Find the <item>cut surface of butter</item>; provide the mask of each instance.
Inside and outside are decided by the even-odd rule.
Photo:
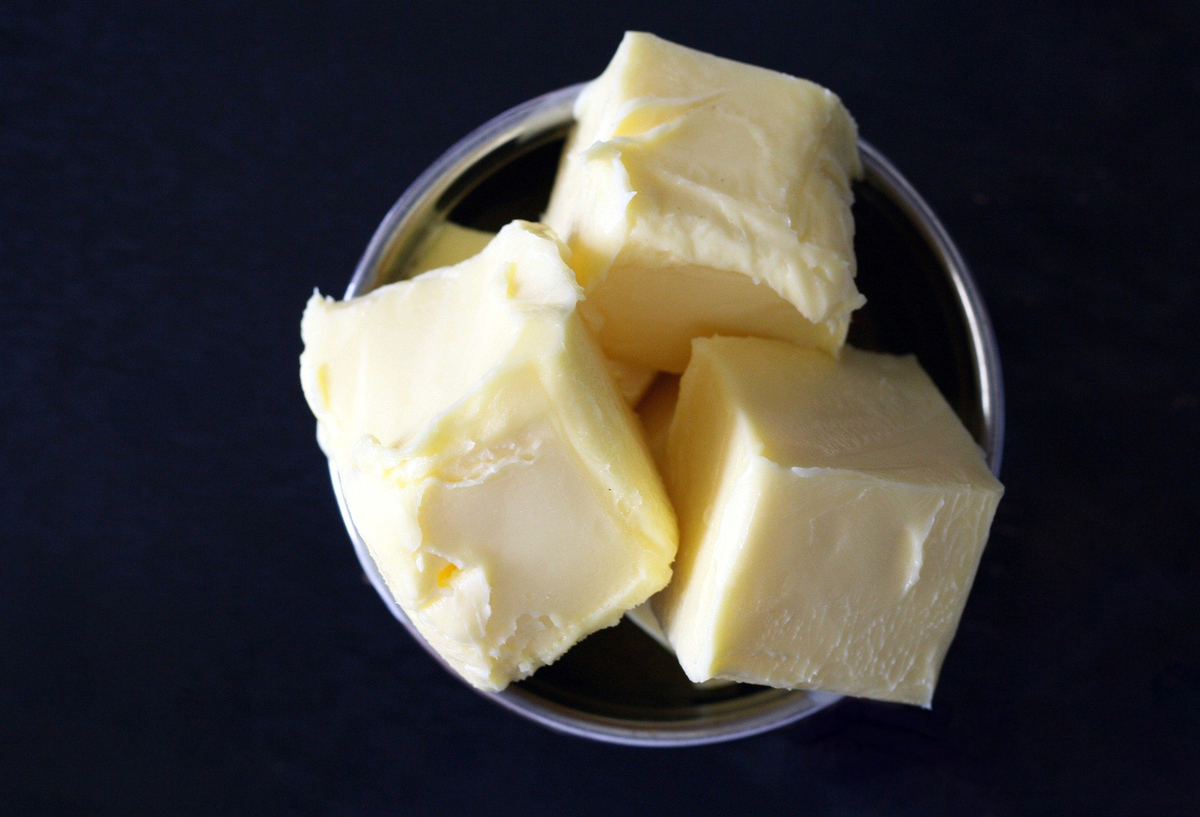
[[[434,226],[414,254],[407,276],[412,277],[431,270],[457,264],[478,254],[496,234],[471,228],[446,221]],[[619,391],[630,406],[637,404],[650,386],[657,373],[653,368],[616,360],[606,357],[605,364]]]
[[[321,445],[336,463],[351,518],[397,602],[432,647],[472,685],[496,690],[552,661],[587,634],[609,625],[667,583],[677,541],[674,517],[631,411],[616,391],[600,353],[575,311],[580,292],[562,256],[563,246],[543,226],[515,221],[470,260],[339,303],[314,294],[304,314],[301,378],[307,400],[317,418]]]
[[[978,447],[915,359],[845,349],[840,362],[822,352],[762,339],[696,339],[668,436],[665,478],[680,521],[680,546],[672,583],[651,603],[687,675],[695,682],[715,677],[780,687],[807,688],[928,706],[942,662],[958,624],[1003,488],[987,468]]]
[[[572,264],[589,297],[582,312],[609,357],[677,373],[687,364],[691,338],[716,334],[765,336],[837,352],[845,340],[850,313],[864,302],[855,285],[851,178],[861,175],[855,123],[836,95],[814,83],[686,48],[645,33],[627,33],[606,71],[583,91],[575,106],[577,124],[568,141],[544,220],[572,247]]]

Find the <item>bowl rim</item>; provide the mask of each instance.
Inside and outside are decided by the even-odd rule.
[[[342,518],[361,566],[376,591],[392,613],[426,651],[453,676],[474,691],[513,712],[555,731],[613,744],[650,747],[675,747],[710,744],[743,738],[786,726],[842,702],[844,696],[821,691],[767,689],[738,700],[752,702],[729,712],[717,712],[699,720],[669,720],[647,721],[592,715],[546,699],[515,684],[498,693],[471,687],[431,648],[393,598],[349,515],[338,471],[330,461],[331,482]],[[349,299],[365,293],[397,239],[407,227],[410,213],[425,214],[444,197],[461,172],[506,143],[520,145],[572,120],[574,102],[586,82],[556,90],[512,107],[470,132],[441,155],[404,191],[379,224],[359,261],[343,297]],[[928,204],[890,161],[869,143],[858,140],[865,173],[884,189],[918,230],[950,276],[967,321],[983,420],[983,448],[992,472],[999,476],[1004,436],[1004,394],[1000,360],[994,332],[981,293],[956,245]]]

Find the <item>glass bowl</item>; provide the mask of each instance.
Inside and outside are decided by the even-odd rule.
[[[868,302],[853,318],[849,341],[862,349],[915,354],[983,449],[994,472],[999,472],[1003,435],[1003,390],[996,344],[982,299],[956,247],[927,204],[891,164],[870,144],[859,142],[866,176],[855,188],[857,283]],[[641,746],[681,746],[727,741],[782,727],[835,705],[842,697],[828,692],[782,690],[743,684],[693,685],[670,654],[626,618],[619,625],[590,635],[552,665],[498,693],[479,692],[497,704],[552,729],[600,741]],[[350,299],[403,276],[411,255],[430,227],[444,220],[493,231],[515,218],[537,220],[546,204],[581,84],[535,98],[494,118],[458,142],[428,168],[397,201],[374,234],[344,295]],[[331,466],[332,485],[356,554],[370,582],[398,620],[444,667],[391,597],[347,511],[336,470]]]

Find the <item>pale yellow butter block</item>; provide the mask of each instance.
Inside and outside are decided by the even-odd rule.
[[[851,179],[861,174],[855,123],[836,95],[814,83],[675,45],[647,33],[628,33],[604,73],[584,90],[575,107],[577,123],[566,147],[544,220],[573,248],[572,263],[589,297],[582,313],[610,357],[660,370],[682,372],[694,337],[718,334],[777,338],[836,352],[844,342],[851,312],[864,302],[855,285]]]
[[[928,706],[932,698],[941,664],[958,625],[1003,488],[987,468],[979,448],[914,358],[874,354],[846,348],[840,362],[824,353],[771,340],[714,338],[696,340],[669,432],[665,480],[680,521],[680,547],[673,580],[651,603],[688,676],[695,681],[717,677],[781,687],[816,689]]]
[[[473,258],[341,303],[313,295],[302,322],[301,385],[319,424],[319,441],[338,466],[349,512],[394,598],[428,641],[470,684],[496,690],[552,661],[590,632],[616,623],[622,614],[667,584],[677,541],[674,517],[633,416],[606,372],[601,354],[576,313],[580,291],[561,254],[566,249],[543,226],[514,221]]]
[[[496,234],[462,226],[452,222],[443,222],[431,229],[414,254],[407,277],[413,277],[431,270],[457,264],[476,255],[488,244]],[[615,360],[605,357],[605,364],[619,391],[630,406],[636,405],[654,380],[657,372],[647,367]]]

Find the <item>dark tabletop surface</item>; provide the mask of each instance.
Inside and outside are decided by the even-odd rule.
[[[1193,814],[1200,810],[1200,594],[1198,587],[1197,191],[1200,78],[1198,11],[1190,2],[1143,2],[1067,13],[1044,3],[793,4],[559,3],[177,3],[155,10],[95,3],[9,2],[0,7],[0,420],[4,544],[0,581],[0,801],[6,814],[955,814]],[[377,222],[410,181],[451,142],[511,104],[599,73],[625,28],[645,28],[689,45],[811,78],[840,92],[864,134],[904,171],[941,215],[974,270],[995,320],[1008,388],[1007,491],[932,712],[854,702],[821,721],[722,746],[683,750],[627,750],[554,734],[502,711],[444,674],[401,629],[364,581],[342,528],[297,379],[300,310],[314,286],[339,294]]]

